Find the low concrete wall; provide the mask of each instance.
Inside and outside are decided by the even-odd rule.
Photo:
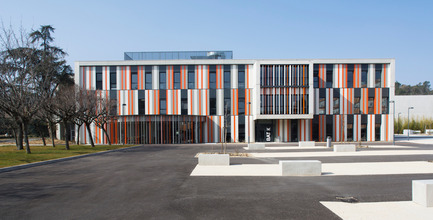
[[[259,143],[249,143],[247,149],[250,150],[265,150],[265,144]]]
[[[336,145],[332,146],[334,147],[334,152],[355,152],[356,150],[356,146],[352,144],[348,144],[346,145]]]
[[[279,163],[281,171],[282,176],[320,176],[321,174],[321,161],[315,160],[280,160]]]
[[[433,207],[433,179],[429,179],[431,180],[413,180],[412,183],[412,201],[416,203],[425,207]]]
[[[229,166],[230,163],[230,159],[229,154],[199,154],[198,159],[198,165],[207,166]]]
[[[299,141],[298,144],[299,142],[299,147],[315,147],[315,141]]]

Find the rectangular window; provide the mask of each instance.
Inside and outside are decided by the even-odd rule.
[[[319,114],[326,114],[326,98],[320,98],[319,101]]]
[[[131,73],[131,90],[137,90],[138,88],[138,81],[137,66],[132,66],[130,67]]]
[[[173,75],[174,73],[174,89],[179,89],[181,88],[180,83],[181,85],[180,72],[180,66],[174,66],[173,71],[174,71]]]
[[[245,88],[245,65],[238,65],[238,88]]]
[[[359,88],[355,88],[354,91],[354,106],[353,104],[354,110],[354,114],[360,114],[360,101],[361,89]]]
[[[209,88],[212,89],[216,89],[216,66],[214,65],[210,65],[209,68]]]
[[[367,87],[368,71],[368,64],[362,64],[361,67],[361,86],[362,88],[366,88]]]
[[[374,114],[374,104],[375,90],[374,88],[370,88],[369,90],[368,88],[368,114]]]
[[[210,110],[209,114],[212,115],[216,115],[216,91],[215,89],[211,89],[210,91],[209,89],[209,96],[210,96],[209,100]]]
[[[367,115],[361,115],[361,141],[366,141],[367,139]]]
[[[160,113],[161,115],[165,115],[166,113],[166,105],[167,107],[166,98],[166,90],[159,90],[159,95],[160,101],[159,99],[160,105]]]
[[[138,98],[139,115],[145,115],[145,91],[143,90],[139,90],[138,93]]]
[[[333,82],[333,64],[327,64],[326,67],[326,88],[332,88]]]
[[[224,114],[229,115],[231,115],[231,90],[229,88],[225,88],[224,91]]]
[[[101,66],[97,66],[96,69],[96,90],[102,90],[102,68]]]
[[[187,92],[187,90],[181,90],[181,115],[187,115],[188,109]]]
[[[160,72],[159,75],[159,89],[166,89],[166,72]]]
[[[245,89],[239,89],[238,92],[238,115],[245,115]]]
[[[195,69],[193,65],[189,65],[188,68],[188,88],[191,89],[195,89]]]
[[[389,114],[389,88],[383,88],[382,91],[382,114]]]
[[[117,89],[117,83],[116,85],[117,77],[117,73],[116,68],[117,70],[116,66],[110,66],[110,89],[112,90]]]
[[[166,66],[159,66],[159,89],[167,89],[167,77],[166,68],[167,70]]]
[[[314,88],[318,88],[319,86],[319,64],[314,64],[313,79],[313,84]]]
[[[147,90],[151,90],[152,88],[152,66],[146,66],[145,69],[145,89]]]
[[[334,87],[333,92],[333,114],[340,114],[340,89],[335,89]]]
[[[347,67],[347,88],[353,88],[353,78],[354,68],[354,64],[348,64]]]
[[[375,116],[375,141],[380,141],[381,133],[380,135],[381,131],[380,133],[381,121],[381,115],[377,114]]]
[[[230,65],[224,65],[224,88],[231,88],[231,70]]]
[[[353,124],[354,120],[353,115],[347,115],[347,141],[353,141]]]
[[[381,86],[382,69],[383,65],[381,64],[376,64],[375,67],[375,86],[376,88],[380,88]]]
[[[111,112],[110,110],[111,115],[115,115],[119,114],[117,112],[117,91],[110,91],[109,96],[110,94],[110,100],[112,100],[114,104],[112,107]]]

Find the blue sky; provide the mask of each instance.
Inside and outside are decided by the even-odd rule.
[[[167,0],[149,1],[57,1],[2,1],[0,3],[0,17],[5,25],[22,26],[26,29],[36,29],[41,25],[49,24],[55,27],[55,44],[68,52],[67,60],[72,66],[74,61],[85,60],[122,60],[124,51],[216,50],[233,50],[235,59],[262,58],[266,59],[327,58],[396,58],[396,80],[406,84],[413,84],[425,81],[433,81],[433,73],[429,63],[433,60],[433,1],[369,1],[234,1],[171,1]]]

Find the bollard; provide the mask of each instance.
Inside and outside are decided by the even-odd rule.
[[[327,148],[330,148],[331,146],[331,141],[332,139],[329,135],[327,138],[327,145],[326,143]]]

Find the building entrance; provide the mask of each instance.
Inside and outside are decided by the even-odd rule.
[[[256,142],[272,142],[274,139],[274,133],[273,131],[274,125],[272,120],[257,120],[255,124],[255,138]]]

